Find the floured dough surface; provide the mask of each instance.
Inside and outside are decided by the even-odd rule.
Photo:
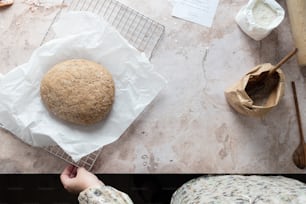
[[[99,64],[85,59],[71,59],[57,64],[48,71],[44,76],[41,82],[40,89],[41,98],[47,109],[59,118],[72,123],[84,125],[94,124],[104,119],[110,111],[114,100],[115,86],[111,75],[108,70]]]
[[[197,203],[202,204],[206,203],[223,204],[289,204],[287,203],[301,204],[306,203],[306,184],[303,183],[296,180],[280,176],[260,176],[252,175],[254,176],[232,175],[226,175],[222,176],[205,176],[194,179],[187,182],[174,193],[172,197],[171,204],[182,204]]]

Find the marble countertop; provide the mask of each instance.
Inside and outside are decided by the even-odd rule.
[[[99,156],[92,170],[97,173],[302,173],[306,171],[296,168],[292,160],[292,155],[299,142],[299,135],[290,81],[296,81],[303,125],[306,126],[306,99],[304,78],[306,72],[298,66],[294,58],[281,67],[286,77],[286,85],[285,94],[278,106],[261,118],[252,118],[238,114],[227,103],[224,96],[224,90],[238,80],[255,65],[268,62],[275,64],[294,47],[287,13],[281,25],[262,41],[254,41],[244,34],[233,19],[241,7],[246,4],[247,0],[220,0],[213,26],[208,28],[170,16],[173,8],[171,1],[159,0],[121,0],[122,3],[166,26],[165,32],[154,52],[151,60],[156,70],[168,80],[168,84],[154,100],[117,141],[103,147]],[[42,1],[16,0],[12,7],[0,10],[0,72],[4,74],[27,61],[32,53],[40,44],[49,27],[59,10],[65,7],[61,4],[61,0],[53,1]],[[60,173],[68,163],[42,149],[27,145],[5,130],[0,129],[0,173]],[[286,11],[285,0],[278,0]]]

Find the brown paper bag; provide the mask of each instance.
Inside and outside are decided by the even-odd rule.
[[[229,104],[237,111],[242,114],[249,116],[263,116],[274,107],[277,106],[280,100],[284,94],[285,84],[285,76],[281,69],[277,69],[273,74],[269,75],[269,71],[275,67],[269,63],[265,63],[267,64],[262,64],[255,67],[249,72],[237,83],[225,91],[225,96]]]

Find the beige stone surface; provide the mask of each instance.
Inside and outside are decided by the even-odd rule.
[[[263,63],[275,64],[293,48],[293,44],[288,17],[266,38],[259,42],[251,39],[242,32],[234,21],[234,17],[238,11],[246,2],[245,0],[220,0],[213,26],[209,28],[188,22],[171,16],[172,6],[171,1],[159,0],[121,0],[122,3],[159,22],[165,26],[165,33],[155,51],[151,60],[157,70],[168,79],[168,84],[155,99],[116,142],[103,147],[92,171],[102,173],[306,173],[293,165],[292,155],[299,142],[298,130],[290,81],[295,80],[297,87],[303,125],[306,126],[306,99],[304,78],[306,71],[297,66],[296,60],[292,59],[282,67],[286,78],[285,95],[278,106],[262,118],[253,118],[240,115],[227,104],[224,94],[224,90],[238,80],[254,66]],[[27,61],[33,50],[39,46],[50,24],[59,10],[64,7],[56,0],[52,5],[34,4],[29,1],[17,0],[12,7],[0,10],[0,46],[1,50],[0,71],[3,75],[18,65]],[[55,157],[44,150],[26,145],[2,129],[0,135],[0,172],[60,173],[67,163]],[[278,1],[286,9],[285,0]]]

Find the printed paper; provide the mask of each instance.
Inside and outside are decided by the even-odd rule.
[[[176,0],[174,4],[174,8],[172,14],[173,16],[187,20],[195,23],[209,27],[211,27],[213,22],[213,21],[219,1],[220,0],[179,0],[181,1]]]

